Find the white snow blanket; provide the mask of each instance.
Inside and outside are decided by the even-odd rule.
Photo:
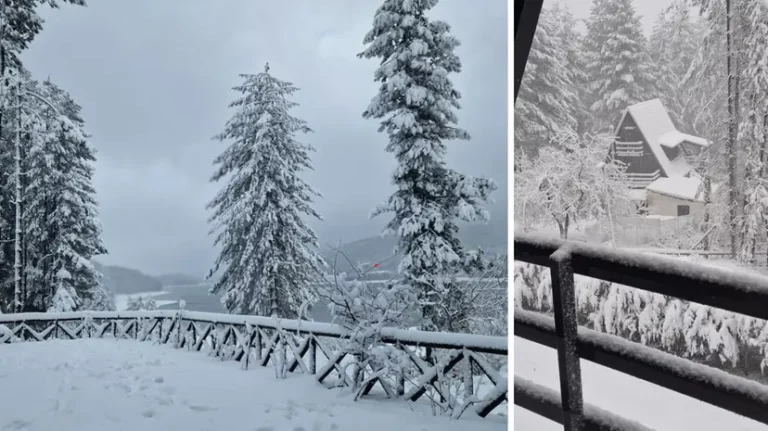
[[[636,421],[658,431],[676,431],[685,430],[708,431],[752,431],[765,430],[766,426],[757,422],[619,372],[582,360],[582,380],[585,402],[627,419]],[[556,350],[516,337],[514,341],[514,371],[516,375],[552,389],[559,391],[559,376]],[[514,406],[514,429],[524,431],[562,431],[562,426],[522,408]]]
[[[428,405],[420,403],[409,406],[403,401],[386,400],[375,396],[355,402],[348,392],[327,389],[308,376],[295,373],[284,380],[277,380],[273,368],[255,366],[245,372],[237,362],[223,362],[201,353],[129,340],[87,339],[71,341],[61,340],[0,345],[0,430],[35,431],[65,430],[84,431],[254,430],[267,431],[329,431],[333,430],[370,431],[474,430],[479,431],[506,430],[505,417],[497,416],[482,419],[470,412],[460,420],[432,416]]]

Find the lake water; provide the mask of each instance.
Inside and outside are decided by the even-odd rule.
[[[178,309],[178,301],[183,300],[186,302],[185,310],[194,311],[220,313],[225,313],[227,312],[220,302],[220,296],[209,294],[210,285],[204,285],[184,286],[165,286],[166,293],[153,292],[152,295],[154,299],[160,303],[162,301],[172,301],[171,303],[163,302],[165,304],[157,308],[161,309],[174,310]],[[330,311],[326,303],[320,300],[309,313],[309,317],[313,320],[319,322],[331,322],[332,318]]]
[[[197,286],[167,286],[163,288],[168,292],[164,294],[153,295],[155,300],[170,301],[174,303],[161,306],[160,309],[174,310],[178,309],[178,301],[183,299],[186,303],[185,310],[194,311],[218,313],[227,313],[220,301],[220,296],[216,295],[211,295],[207,292],[210,286],[206,285],[199,285]],[[331,322],[331,315],[327,305],[318,302],[310,313],[310,317],[315,321],[322,322]]]

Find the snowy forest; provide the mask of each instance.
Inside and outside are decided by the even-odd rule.
[[[589,15],[583,22],[574,18],[566,3],[544,5],[515,107],[514,131],[515,167],[515,230],[619,247],[658,251],[679,250],[677,257],[742,273],[765,275],[768,223],[768,165],[768,3],[762,0],[673,0],[656,17],[650,34],[645,34],[634,0],[593,0]],[[579,324],[760,380],[768,360],[768,325],[763,321],[619,285],[577,276],[577,304]],[[514,263],[514,306],[549,313],[552,309],[550,272],[534,265]],[[644,156],[658,164],[663,174],[640,170]]]
[[[381,197],[381,203],[371,214],[387,221],[383,234],[397,238],[397,256],[402,257],[397,272],[383,281],[372,264],[361,265],[338,249],[331,260],[319,252],[319,239],[310,224],[324,219],[313,207],[322,196],[302,175],[313,168],[311,134],[313,126],[293,114],[300,86],[279,78],[283,72],[265,64],[262,70],[243,71],[230,105],[231,117],[211,142],[221,151],[213,162],[211,181],[219,191],[208,204],[210,233],[219,256],[210,269],[211,295],[218,295],[229,313],[269,316],[280,319],[307,318],[312,307],[329,306],[334,320],[368,340],[384,326],[499,335],[507,334],[507,258],[464,246],[458,236],[460,223],[488,222],[487,205],[498,185],[489,178],[468,176],[446,165],[445,156],[451,141],[470,141],[470,135],[457,124],[461,97],[450,77],[461,72],[462,64],[455,50],[460,44],[448,24],[428,17],[437,0],[386,0],[375,11],[369,32],[360,35],[360,60],[379,64],[371,79],[378,87],[367,106],[360,106],[360,121],[377,125],[389,143],[380,150],[397,161],[396,172],[378,181],[395,185],[393,195]],[[3,185],[0,195],[0,313],[115,310],[115,301],[92,258],[108,253],[103,243],[96,194],[92,181],[96,156],[75,98],[48,79],[37,79],[22,65],[21,54],[44,26],[36,8],[44,3],[57,8],[56,2],[28,0],[1,9],[0,46],[0,160]],[[127,310],[146,310],[158,307],[152,297],[128,299]],[[72,6],[86,6],[82,0],[70,0]]]

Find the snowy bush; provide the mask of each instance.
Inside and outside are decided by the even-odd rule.
[[[341,341],[339,347],[350,354],[355,359],[346,366],[355,368],[354,390],[360,397],[363,383],[360,372],[369,368],[372,372],[368,379],[379,378],[382,385],[396,386],[396,382],[388,382],[388,378],[404,375],[407,371],[408,358],[404,351],[381,341],[381,329],[388,327],[406,328],[418,322],[419,310],[417,290],[397,279],[390,279],[385,285],[369,283],[364,272],[358,272],[354,278],[336,270],[339,257],[343,258],[354,268],[349,257],[337,248],[331,265],[332,273],[330,277],[325,277],[317,286],[317,296],[327,303],[334,322],[349,330],[349,336]]]

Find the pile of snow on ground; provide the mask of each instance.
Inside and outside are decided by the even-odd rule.
[[[276,380],[273,368],[257,366],[244,372],[238,362],[223,362],[201,353],[129,340],[87,339],[74,341],[60,340],[0,345],[0,430],[46,431],[55,430],[100,431],[236,430],[277,431],[330,431],[335,430],[398,431],[455,430],[497,431],[506,429],[506,419],[498,416],[482,419],[469,412],[458,421],[432,416],[427,404],[372,398],[354,402],[348,392],[326,389],[310,376],[294,374],[283,380]]]

